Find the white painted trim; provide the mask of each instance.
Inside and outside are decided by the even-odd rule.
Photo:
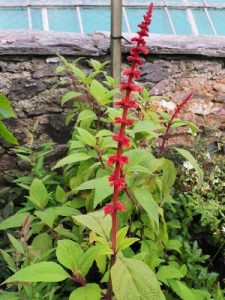
[[[30,5],[27,9],[28,19],[28,23],[30,31],[33,27],[32,22],[32,15]]]
[[[122,10],[123,10],[123,14],[126,26],[127,26],[128,33],[131,33],[131,30],[128,17],[126,11],[125,7],[123,7]]]
[[[204,10],[206,14],[208,21],[209,22],[214,34],[217,36],[218,35],[213,23],[208,11],[208,10],[205,6]]]
[[[41,10],[42,19],[43,25],[43,30],[45,31],[49,31],[49,27],[48,16],[47,8],[43,7]]]
[[[84,33],[84,31],[82,19],[80,9],[79,5],[78,7],[77,5],[76,10],[77,15],[80,28],[80,32],[83,33]]]
[[[196,24],[195,21],[194,17],[193,16],[192,11],[189,7],[186,11],[187,13],[188,19],[190,23],[192,30],[193,35],[199,35],[198,29]]]
[[[173,24],[172,19],[171,19],[169,11],[167,7],[165,7],[165,11],[169,22],[171,28],[174,35],[176,35],[176,31]]]

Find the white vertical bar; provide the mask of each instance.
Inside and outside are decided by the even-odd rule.
[[[171,18],[170,15],[168,8],[169,7],[164,7],[168,20],[171,28],[174,35],[176,35],[176,30],[175,29]]]
[[[30,0],[27,0],[27,8],[28,22],[29,29],[31,30],[33,26],[32,25],[32,20],[31,7]]]
[[[185,11],[187,11],[187,15],[190,23],[191,25],[192,31],[194,35],[199,35],[198,29],[196,25],[195,20],[193,16],[192,12],[190,8],[189,8]]]
[[[76,9],[79,25],[80,27],[80,31],[83,35],[84,31],[83,24],[81,15],[80,8],[78,5]]]
[[[32,24],[32,20],[31,7],[29,6],[27,7],[28,21],[29,29],[31,30],[33,28]]]
[[[123,14],[126,26],[127,26],[128,33],[131,33],[131,30],[129,22],[126,11],[125,7],[123,7],[122,10],[123,10]]]
[[[41,12],[43,25],[43,29],[46,31],[49,31],[49,27],[48,16],[47,8],[46,7],[42,7],[44,8],[41,8]]]
[[[214,34],[217,35],[218,35],[215,28],[211,18],[208,11],[206,7],[204,9],[209,22]]]

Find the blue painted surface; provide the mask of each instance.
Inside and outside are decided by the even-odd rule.
[[[185,34],[190,35],[192,34],[191,26],[188,20],[186,10],[182,9],[169,9],[171,18],[172,21],[177,35],[178,34],[185,35]]]
[[[76,9],[77,8],[67,8],[63,9],[55,8],[48,8],[49,29],[53,31],[72,32],[80,32],[80,31]]]
[[[47,8],[48,13],[49,29],[53,31],[72,32],[80,32],[80,29],[76,7],[68,7],[62,8]],[[80,6],[81,17],[85,33],[89,33],[97,31],[110,31],[111,16],[110,7],[97,7]],[[29,29],[27,8],[17,8],[0,8],[0,30],[7,29]],[[173,25],[177,34],[185,34],[189,35],[193,34],[189,20],[185,9],[168,7],[168,8]],[[130,26],[132,32],[136,32],[138,23],[142,21],[146,8],[138,6],[139,3],[148,5],[149,0],[123,0],[123,5],[137,3],[137,8],[126,7],[126,11]],[[166,13],[164,8],[155,8],[154,11],[150,32],[161,34],[172,34],[172,30]],[[214,35],[213,31],[203,8],[196,8],[192,7],[191,9],[198,31],[200,35]],[[218,35],[225,35],[225,9],[218,9],[208,8],[208,11]],[[34,29],[43,30],[42,16],[40,8],[31,8],[32,26]],[[154,3],[169,4],[194,3],[203,5],[203,0],[153,0]],[[83,3],[90,4],[98,3],[105,4],[110,4],[110,0],[83,0]],[[0,4],[15,3],[27,3],[27,0],[0,0]],[[50,0],[54,4],[71,4],[75,1],[69,0]],[[225,4],[225,0],[204,0],[208,4]],[[47,0],[30,0],[33,5],[38,4],[45,4]],[[128,30],[123,14],[122,32],[127,32]]]
[[[32,18],[32,28],[38,30],[43,30],[43,26],[42,21],[41,10],[39,9],[35,9],[35,8],[31,10]]]
[[[27,29],[29,28],[28,21],[28,17],[27,10],[22,8],[11,8],[9,9],[5,8],[0,10],[0,29]]]
[[[215,28],[218,35],[225,35],[225,9],[222,10],[218,9],[208,9],[210,17],[211,17],[213,23]]]
[[[192,13],[194,17],[196,25],[198,29],[199,34],[202,35],[212,35],[214,34],[207,17],[205,12],[204,9],[192,9]]]
[[[162,9],[156,8],[155,7],[151,25],[150,26],[150,32],[154,33],[165,34],[172,34],[168,19],[164,10]],[[144,13],[147,10],[143,9],[127,8],[126,10],[131,29],[132,32],[136,32],[138,27],[136,26],[142,21]]]
[[[81,17],[83,21],[84,32],[89,33],[97,31],[110,31],[111,23],[111,13],[109,8],[100,7],[96,8],[91,8],[85,7],[80,9],[81,13]],[[125,22],[123,18],[122,31],[124,32],[128,32]]]

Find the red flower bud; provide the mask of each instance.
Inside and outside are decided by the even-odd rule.
[[[116,134],[113,136],[113,140],[119,143],[124,147],[128,147],[126,148],[130,147],[130,139],[125,135]]]
[[[134,108],[134,109],[138,107],[138,106],[135,100],[131,100],[127,101],[124,99],[123,100],[117,101],[114,102],[115,105],[118,106],[130,108]]]
[[[120,117],[115,117],[114,122],[114,123],[119,124],[127,125],[128,126],[132,126],[134,122],[132,119],[124,119]]]

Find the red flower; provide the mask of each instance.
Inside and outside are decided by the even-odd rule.
[[[143,63],[142,59],[137,56],[128,56],[127,59],[129,62],[132,62],[140,66],[144,64]]]
[[[132,119],[124,119],[120,117],[115,117],[114,122],[114,123],[119,124],[127,125],[128,126],[132,126],[134,122]]]
[[[124,147],[127,147],[127,149],[130,145],[130,140],[126,135],[116,134],[113,136],[113,140],[119,143]]]
[[[135,100],[131,100],[127,101],[124,99],[123,100],[117,101],[114,102],[115,105],[118,106],[130,108],[134,108],[134,109],[138,107],[138,106]]]
[[[133,37],[131,40],[131,42],[136,42],[140,45],[145,46],[146,45],[146,41],[144,40],[145,39],[140,36],[137,37]]]
[[[117,210],[124,211],[125,211],[125,207],[122,203],[118,201],[117,204]]]
[[[115,210],[113,205],[111,204],[106,204],[103,209],[104,211],[105,216],[109,214],[111,214],[112,215],[114,211]]]
[[[138,55],[136,54],[142,53],[146,55],[146,53],[147,55],[149,51],[145,47],[139,46],[138,47],[132,48],[131,47],[130,54],[134,55]]]
[[[123,155],[122,155],[118,157],[117,155],[112,155],[114,156],[110,156],[108,159],[107,163],[110,167],[111,166],[117,162],[118,162],[120,166],[122,166],[126,164],[128,164],[128,157]]]
[[[126,82],[122,82],[121,84],[120,91],[127,90],[140,93],[142,92],[142,87],[139,86],[135,86],[134,84]]]
[[[115,176],[116,175],[112,174],[113,176],[108,178],[111,179],[112,179],[114,180],[110,180],[110,185],[115,187],[118,188],[119,191],[123,189],[124,189],[126,184],[125,183],[125,179],[123,178],[114,179],[116,177]]]
[[[130,75],[136,78],[140,78],[141,72],[140,74],[140,70],[124,69],[122,73],[124,74],[122,75],[129,76]]]
[[[117,201],[117,203],[115,207],[113,204],[106,204],[103,209],[104,211],[105,217],[107,214],[111,214],[112,215],[115,211],[119,210],[121,211],[125,211],[125,207],[121,202]]]

